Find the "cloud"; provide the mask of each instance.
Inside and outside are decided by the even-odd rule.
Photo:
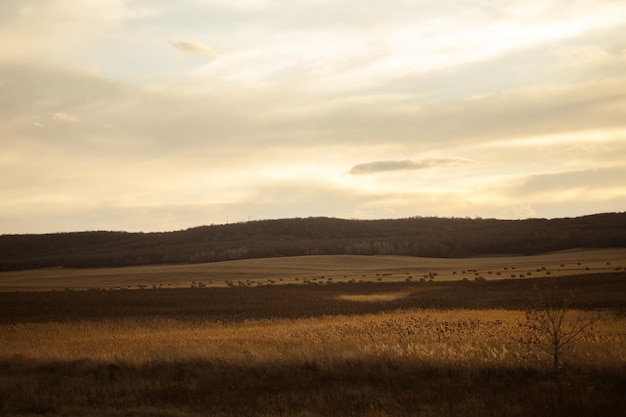
[[[195,53],[211,57],[217,56],[217,52],[211,48],[200,43],[187,41],[170,41],[169,43],[174,47],[182,51],[186,52]]]
[[[514,53],[525,66],[536,65],[534,57],[526,58],[528,48],[534,47],[546,51],[546,42],[563,42],[591,31],[621,23],[626,9],[622,6],[601,5],[585,11],[559,3],[559,7],[527,7],[526,2],[517,2],[516,7],[478,6],[473,2],[451,1],[443,5],[431,4],[418,17],[413,11],[412,2],[397,2],[392,9],[379,0],[353,6],[356,24],[349,24],[336,18],[335,4],[326,1],[309,8],[296,1],[297,6],[278,4],[272,8],[273,14],[284,17],[277,21],[267,16],[271,23],[263,26],[246,25],[226,36],[216,33],[212,39],[218,39],[235,52],[229,65],[204,70],[207,77],[229,79],[251,86],[288,82],[306,82],[311,89],[329,91],[351,91],[383,85],[410,77],[492,60],[506,54]],[[515,68],[504,77],[489,75],[488,81],[492,83],[508,79],[520,70]],[[526,78],[538,75],[521,70]],[[284,25],[284,21],[293,21],[291,25]],[[545,77],[548,70],[539,72]]]
[[[352,167],[349,173],[354,175],[373,174],[383,172],[406,170],[417,170],[462,163],[466,161],[460,159],[446,158],[442,158],[438,159],[429,159],[416,161],[408,160],[394,160],[376,161],[359,164]]]
[[[185,0],[173,7],[169,2],[142,0],[52,0],[42,1],[2,0],[0,6],[0,187],[5,197],[0,204],[0,233],[94,229],[160,230],[231,220],[318,215],[372,217],[435,215],[516,217],[569,215],[626,208],[623,161],[626,154],[626,95],[624,23],[626,4],[609,0],[543,3],[512,0],[504,6],[497,2],[427,1],[416,15],[414,2],[355,1],[307,0]]]
[[[52,116],[54,120],[66,122],[74,122],[78,120],[78,116],[74,114],[71,114],[63,112],[55,112]]]
[[[513,211],[515,216],[515,218],[530,218],[535,217],[537,213],[529,203],[524,203],[515,207]]]
[[[555,173],[532,175],[528,177],[516,188],[514,192],[526,195],[550,195],[554,196],[555,193],[574,195],[595,193],[601,194],[607,191],[620,190],[626,190],[623,180],[626,176],[626,165],[609,167],[559,172]]]
[[[577,85],[516,90],[471,99],[422,104],[419,97],[379,94],[362,98],[347,96],[332,100],[314,93],[290,90],[253,91],[217,84],[206,85],[194,94],[181,94],[176,85],[152,88],[116,82],[86,72],[57,70],[25,65],[5,65],[0,68],[0,77],[11,81],[0,86],[0,132],[7,137],[18,134],[29,135],[34,121],[41,121],[53,115],[58,123],[77,117],[79,111],[82,130],[62,131],[63,141],[71,142],[73,151],[78,151],[77,143],[85,143],[86,148],[94,150],[93,138],[113,149],[120,142],[128,149],[138,145],[137,152],[151,152],[227,148],[263,149],[272,146],[286,147],[292,150],[341,143],[353,153],[342,162],[352,165],[349,160],[366,162],[353,167],[351,174],[395,170],[415,170],[443,164],[440,160],[431,161],[430,156],[456,154],[471,159],[483,159],[478,152],[486,151],[480,145],[520,142],[526,147],[548,145],[550,141],[530,142],[529,137],[571,134],[575,143],[576,132],[595,130],[607,135],[613,130],[626,130],[622,109],[626,99],[626,95],[620,94],[626,86],[626,77]],[[406,161],[393,160],[397,154],[414,155],[420,153],[424,160]],[[369,149],[385,147],[387,151],[369,153]],[[381,143],[381,137],[392,138]]]
[[[0,9],[0,59],[16,59],[29,61],[43,59],[49,63],[59,59],[58,63],[67,63],[68,54],[76,51],[105,34],[109,34],[115,30],[124,19],[130,18],[131,11],[123,0],[95,1],[52,0],[48,1],[28,2],[17,0],[3,0]]]

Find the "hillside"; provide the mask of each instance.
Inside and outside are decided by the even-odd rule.
[[[157,233],[137,233],[100,231],[31,235],[0,235],[0,271],[61,267],[110,267],[155,264],[212,262],[239,259],[307,255],[392,255],[438,257],[462,257],[505,254],[532,254],[576,248],[593,248],[626,247],[626,213],[607,213],[574,218],[513,220],[451,218],[424,218],[420,217],[392,220],[346,220],[334,218],[302,218],[256,221],[223,225],[202,226],[181,231]]]

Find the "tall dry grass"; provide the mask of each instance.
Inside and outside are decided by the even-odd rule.
[[[154,361],[183,360],[215,360],[231,363],[273,363],[277,361],[295,362],[307,359],[325,360],[360,359],[375,357],[449,363],[486,363],[505,366],[534,365],[538,358],[527,343],[524,312],[504,310],[424,310],[416,309],[388,313],[294,319],[264,319],[230,323],[194,321],[160,318],[135,318],[91,321],[5,324],[0,326],[0,360],[9,360],[16,357],[35,362],[86,360],[137,366]],[[618,366],[626,362],[626,317],[606,313],[590,333],[576,343],[567,360],[577,366]]]
[[[236,322],[224,322],[146,317],[59,322],[0,324],[0,409],[3,415],[53,414],[78,415],[126,415],[177,414],[286,416],[301,413],[335,416],[352,415],[381,416],[446,415],[454,413],[470,416],[492,415],[489,408],[500,407],[496,415],[549,415],[556,410],[550,403],[549,362],[528,344],[523,312],[506,310],[433,310],[411,309],[373,314],[329,316],[293,319],[252,319]],[[564,361],[570,371],[569,412],[603,411],[604,415],[621,415],[616,390],[626,378],[626,317],[606,312],[586,338],[577,341]]]

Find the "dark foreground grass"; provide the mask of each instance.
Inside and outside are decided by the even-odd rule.
[[[125,416],[264,416],[479,416],[626,416],[626,396],[622,395],[626,382],[626,368],[584,373],[573,368],[566,373],[559,389],[548,373],[538,369],[494,367],[433,366],[427,363],[409,363],[405,361],[337,361],[323,364],[312,362],[247,366],[204,361],[151,363],[137,367],[83,361],[40,363],[8,362],[1,363],[3,378],[0,384],[0,412],[5,416],[28,415],[102,416],[106,415]]]

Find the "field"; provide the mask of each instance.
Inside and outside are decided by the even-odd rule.
[[[574,250],[531,256],[503,256],[454,259],[384,256],[301,256],[244,260],[201,264],[157,265],[119,268],[45,269],[0,273],[0,291],[27,291],[104,289],[175,288],[204,286],[209,287],[224,287],[230,284],[252,286],[272,284],[338,282],[383,282],[404,281],[409,278],[416,281],[421,279],[442,281],[467,279],[472,281],[478,276],[488,279],[557,276],[591,273],[611,272],[626,267],[626,248]]]
[[[132,291],[35,291],[59,288],[51,275],[46,280],[36,274],[57,274],[64,280],[63,270],[28,271],[33,275],[24,285],[30,291],[6,292],[15,275],[4,281],[0,296],[0,416],[62,415],[67,416],[382,416],[625,416],[626,408],[626,272],[622,269],[624,250],[609,251],[581,251],[520,258],[507,257],[454,260],[413,259],[412,265],[402,258],[341,259],[303,258],[283,259],[280,267],[275,260],[238,261],[230,271],[226,265],[142,267],[136,277],[156,282],[156,289]],[[534,342],[525,314],[554,284],[570,300],[569,322],[594,318],[594,325],[567,347],[556,379],[549,358]],[[109,276],[113,287],[128,288],[129,267],[121,271],[83,271],[80,288],[102,288],[95,277]],[[167,269],[179,272],[181,280],[159,289]],[[211,273],[222,283],[197,287]],[[200,274],[193,287],[184,271]],[[227,287],[225,280],[246,284]],[[524,276],[512,279],[504,273]]]

